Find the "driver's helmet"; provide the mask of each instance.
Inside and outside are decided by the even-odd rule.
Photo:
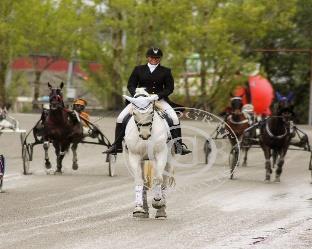
[[[86,105],[87,105],[87,101],[81,98],[79,98],[75,100],[73,104],[73,109],[79,112],[83,111],[84,110]]]

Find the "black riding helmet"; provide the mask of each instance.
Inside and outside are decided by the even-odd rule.
[[[151,47],[153,48],[149,48],[146,53],[146,57],[157,57],[159,58],[163,56],[163,54],[160,48],[159,48]]]

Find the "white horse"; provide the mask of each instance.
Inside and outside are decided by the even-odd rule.
[[[173,174],[173,169],[169,161],[170,157],[174,153],[169,142],[170,133],[165,120],[161,118],[155,109],[155,98],[153,95],[149,95],[143,88],[137,88],[136,93],[134,98],[123,95],[131,103],[133,108],[132,113],[133,115],[126,126],[125,135],[125,147],[124,151],[129,162],[130,168],[133,173],[135,181],[135,208],[133,212],[133,217],[142,217],[147,218],[149,217],[147,201],[147,188],[144,183],[143,161],[148,159],[153,162],[154,177],[153,178],[153,191],[154,195],[152,205],[157,210],[155,218],[166,218],[166,203],[167,189],[168,185],[174,181]]]

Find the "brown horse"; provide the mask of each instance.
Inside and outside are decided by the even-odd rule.
[[[56,173],[62,173],[62,161],[71,144],[72,144],[73,158],[73,163],[72,167],[74,170],[78,170],[77,157],[76,151],[78,144],[83,138],[83,131],[81,123],[76,119],[74,117],[70,110],[68,110],[64,107],[63,96],[61,91],[64,85],[65,84],[61,83],[59,88],[54,88],[48,83],[50,90],[49,100],[50,104],[50,109],[47,114],[42,116],[43,128],[43,136],[45,155],[45,165],[47,169],[51,169],[51,165],[48,154],[49,143],[52,142],[54,147],[57,158],[57,166]]]
[[[241,141],[245,130],[250,127],[250,120],[247,115],[242,110],[243,105],[242,101],[242,97],[238,96],[231,98],[231,111],[227,116],[225,120],[227,124],[232,130],[235,134],[235,136],[230,136],[230,140],[233,148],[237,147],[237,141],[235,137],[236,136],[239,141]],[[248,146],[243,146],[243,150],[245,151],[244,160],[242,165],[245,166],[247,165],[247,156],[249,148]],[[237,158],[234,160],[236,161],[239,159]]]

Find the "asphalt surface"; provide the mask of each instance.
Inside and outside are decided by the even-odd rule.
[[[32,175],[22,175],[21,145],[18,134],[1,134],[0,139],[0,152],[6,156],[7,164],[3,188],[5,192],[0,194],[0,248],[11,249],[21,248],[25,249],[106,248],[162,248],[166,249],[199,248],[312,248],[312,194],[311,175],[308,169],[310,153],[299,151],[288,151],[280,183],[264,183],[264,157],[261,149],[252,149],[249,154],[248,167],[237,167],[234,180],[229,180],[227,145],[223,146],[213,165],[209,167],[203,164],[204,158],[201,144],[192,148],[198,159],[194,161],[191,157],[177,158],[176,177],[176,186],[171,189],[168,199],[167,212],[168,218],[164,220],[154,219],[155,211],[151,206],[149,219],[140,219],[132,218],[132,211],[134,207],[134,184],[122,156],[118,157],[115,164],[117,176],[109,177],[104,155],[100,153],[107,148],[103,146],[89,145],[78,145],[79,168],[76,172],[71,169],[71,151],[64,160],[64,173],[60,175],[47,175],[44,168],[43,151],[41,146],[36,147],[31,165]],[[40,115],[22,114],[15,114],[14,117],[20,121],[20,128],[30,130]],[[111,118],[103,118],[96,123],[112,141],[115,120]],[[204,127],[196,122],[184,121],[183,125],[195,127]],[[312,142],[312,128],[303,127],[309,136]],[[50,154],[55,168],[55,155],[51,145]]]

